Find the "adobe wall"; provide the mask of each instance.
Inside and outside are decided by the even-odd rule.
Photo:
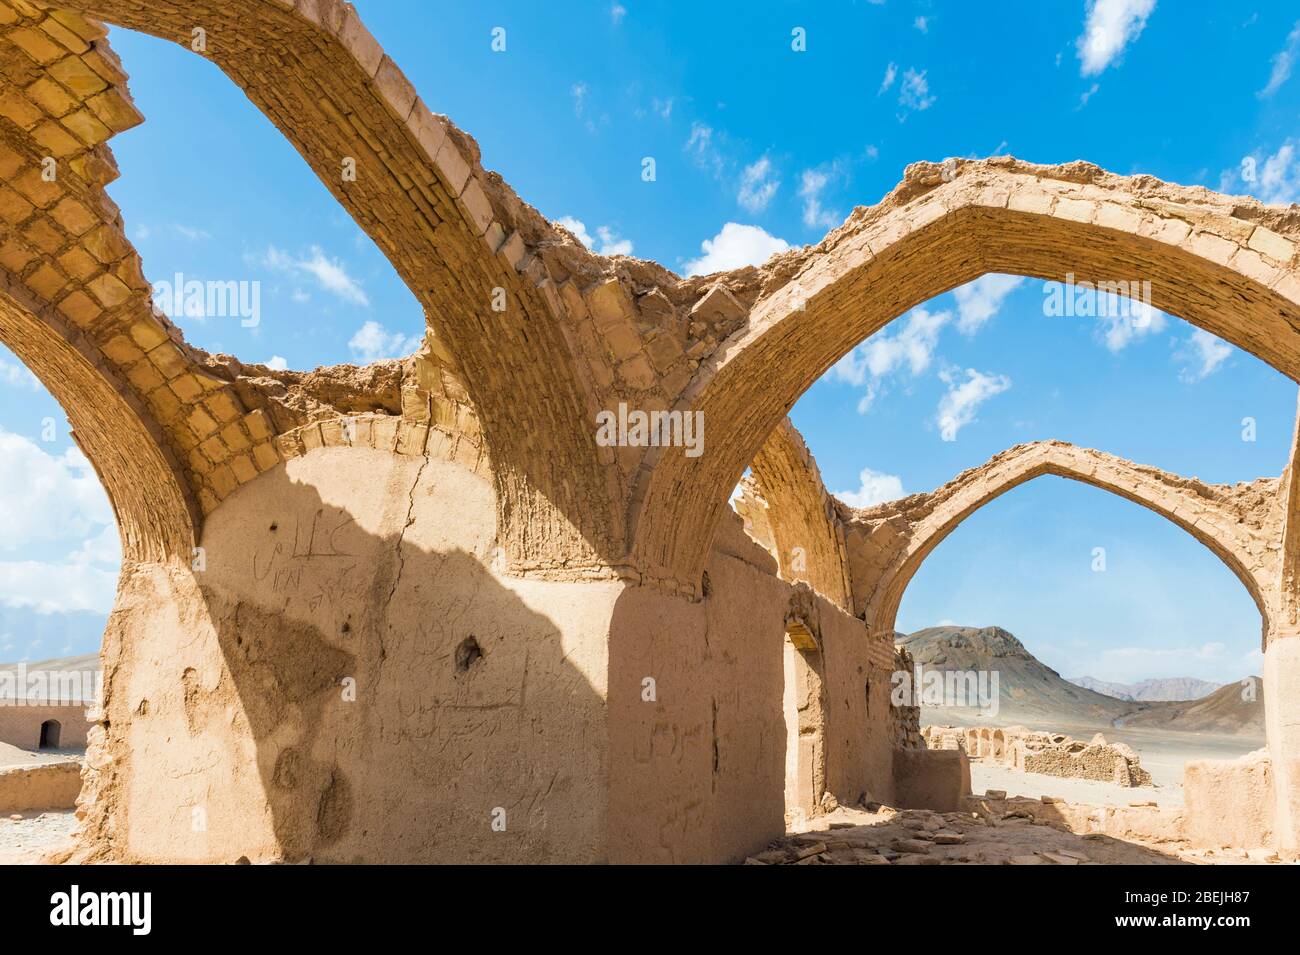
[[[37,810],[67,810],[73,807],[81,787],[81,766],[79,761],[69,760],[35,765],[0,767],[0,814],[16,813]]]
[[[207,522],[202,540],[203,566],[130,564],[104,639],[105,704],[91,735],[86,786],[81,801],[83,858],[158,861],[274,860],[437,862],[726,861],[742,857],[782,832],[783,750],[781,650],[793,589],[733,520],[709,561],[709,596],[696,602],[616,581],[562,582],[505,576],[495,570],[495,500],[489,479],[447,456],[329,445],[308,450],[239,489]],[[817,597],[813,613],[827,663],[827,788],[842,800],[889,797],[888,650],[868,640],[861,623]],[[647,676],[655,681],[651,700],[642,698]]]
[[[80,749],[85,747],[90,724],[86,716],[86,704],[61,705],[39,704],[9,705],[10,701],[0,701],[0,741],[34,751],[39,748],[42,723],[48,720],[57,720],[60,724],[59,749]]]
[[[1203,848],[1231,847],[1249,849],[1275,846],[1275,796],[1271,763],[1266,751],[1261,750],[1233,760],[1192,760],[1184,768],[1185,830],[1188,840],[1195,846]]]

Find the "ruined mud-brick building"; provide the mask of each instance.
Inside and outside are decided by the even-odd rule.
[[[1023,726],[995,727],[988,726],[972,727],[925,726],[920,733],[930,749],[959,749],[970,757],[1002,764],[1020,771],[1069,778],[1078,778],[1110,782],[1123,787],[1153,785],[1150,773],[1140,765],[1140,758],[1132,748],[1121,742],[1109,743],[1100,732],[1087,742],[1073,738],[1065,734],[1031,730]]]
[[[594,256],[482,167],[476,144],[420,96],[347,4],[332,0],[66,0],[0,0],[0,337],[60,400],[115,506],[125,555],[117,602],[104,637],[105,700],[92,729],[80,804],[82,858],[136,860],[712,861],[738,859],[780,833],[787,802],[890,800],[895,786],[888,711],[894,618],[904,586],[932,548],[969,513],[1015,484],[1048,473],[1086,481],[1155,509],[1205,543],[1241,577],[1263,614],[1269,737],[1280,843],[1295,848],[1300,800],[1297,475],[1221,488],[1060,444],[1017,447],[936,492],[857,513],[830,498],[785,417],[799,395],[858,342],[913,306],[991,271],[1098,282],[1149,276],[1153,302],[1300,378],[1300,211],[1109,173],[1082,162],[1043,168],[1009,158],[916,165],[879,205],[859,209],[820,243],[726,274],[684,279],[651,262]],[[141,121],[100,20],[189,45],[201,28],[208,57],[270,118],[391,262],[426,310],[426,343],[410,360],[295,374],[200,352],[152,307],[149,283],[105,187],[117,173],[108,140]],[[619,409],[703,413],[704,450],[598,442],[597,415]],[[766,548],[745,533],[727,498],[750,466],[766,510]]]

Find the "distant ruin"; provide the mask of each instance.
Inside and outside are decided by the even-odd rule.
[[[960,749],[969,756],[1004,765],[1020,771],[1061,777],[1098,780],[1124,787],[1153,786],[1150,773],[1141,767],[1138,755],[1123,742],[1108,743],[1100,732],[1085,743],[1064,734],[1030,730],[1022,726],[1002,727],[955,727],[926,725],[920,733],[931,749]]]
[[[334,0],[0,0],[0,337],[59,400],[112,501],[122,538],[123,572],[103,643],[104,703],[91,712],[76,859],[136,862],[714,862],[739,860],[784,833],[787,812],[894,799],[896,758],[914,783],[927,764],[904,715],[890,712],[894,620],[907,581],[946,533],[1001,492],[1046,473],[1086,482],[1151,508],[1202,541],[1238,575],[1262,612],[1271,774],[1248,791],[1271,803],[1279,848],[1300,849],[1300,470],[1228,488],[1051,441],[1013,448],[933,492],[858,511],[830,497],[787,411],[848,350],[917,304],[990,272],[1095,282],[1149,276],[1152,302],[1300,379],[1300,212],[1077,163],[1043,167],[1009,157],[916,164],[878,205],[860,208],[820,242],[732,272],[683,279],[654,262],[594,255],[482,165],[475,140],[432,110],[347,4]],[[287,372],[194,348],[160,310],[107,187],[118,171],[107,141],[142,121],[101,20],[189,46],[196,26],[206,31],[205,55],[276,125],[421,301],[428,327],[417,355],[370,365]],[[691,445],[598,441],[598,416],[679,410],[706,428]],[[736,516],[727,502],[752,464]]]

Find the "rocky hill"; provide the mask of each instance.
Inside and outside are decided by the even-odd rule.
[[[1041,724],[1048,721],[1069,726],[1123,727],[1263,737],[1262,684],[1257,683],[1253,702],[1238,683],[1228,684],[1201,698],[1177,701],[1121,698],[1066,679],[1032,655],[1014,635],[999,627],[942,626],[896,635],[896,643],[909,651],[921,669],[924,688],[926,671],[972,671],[998,674],[998,711],[995,717],[982,717],[983,722]],[[922,699],[922,722],[958,724],[982,719],[973,706],[934,706]],[[1140,688],[1147,694],[1191,692],[1200,681],[1178,678],[1166,681],[1152,680],[1131,687],[1119,685],[1126,693]]]

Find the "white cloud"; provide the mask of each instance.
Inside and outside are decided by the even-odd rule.
[[[1268,97],[1273,95],[1290,77],[1300,49],[1300,21],[1298,21],[1287,38],[1285,47],[1274,56],[1269,80],[1266,86],[1259,93],[1259,97]]]
[[[808,169],[803,171],[800,180],[799,195],[803,200],[803,211],[802,216],[804,224],[811,228],[832,228],[841,221],[838,212],[823,207],[821,197],[837,168],[833,166],[829,169]]]
[[[580,82],[572,85],[570,93],[574,103],[574,111],[576,116],[582,117],[585,111],[588,88],[585,83]]]
[[[1138,38],[1156,4],[1156,0],[1090,0],[1083,33],[1077,40],[1077,53],[1081,63],[1081,76],[1099,75],[1120,56],[1127,45]]]
[[[859,413],[865,414],[878,394],[884,379],[906,370],[914,378],[929,369],[941,329],[953,319],[950,311],[932,312],[919,306],[912,310],[896,331],[890,334],[882,330],[876,333],[847,354],[831,368],[829,373],[833,379],[867,389],[857,405]]]
[[[997,313],[1006,297],[1025,280],[1019,276],[991,273],[953,290],[958,309],[958,329],[964,334],[971,335],[978,331],[987,320]]]
[[[674,103],[674,99],[670,97],[662,100],[656,97],[652,101],[652,109],[662,120],[667,121],[671,118]]]
[[[601,255],[631,255],[634,247],[633,241],[619,237],[609,226],[597,226],[596,237],[594,241],[583,221],[566,215],[556,221],[569,231],[585,246]]]
[[[359,282],[350,276],[341,261],[327,257],[320,247],[312,246],[305,257],[296,257],[270,246],[260,261],[267,268],[288,274],[305,275],[315,279],[322,289],[352,304],[368,307],[369,301]]]
[[[878,96],[889,90],[895,81],[897,73],[897,64],[891,61],[887,66],[878,91]]]
[[[421,335],[406,336],[399,332],[391,332],[378,322],[371,320],[365,322],[349,340],[348,346],[359,359],[366,363],[389,358],[403,357],[413,352],[420,345]]]
[[[1288,139],[1275,152],[1266,156],[1253,155],[1245,156],[1237,168],[1222,170],[1217,188],[1222,192],[1244,192],[1254,195],[1267,204],[1287,204],[1300,201],[1300,159],[1297,155],[1295,139]]]
[[[614,3],[610,9],[610,14],[612,22],[617,25],[623,20],[627,12],[626,7],[619,3]]]
[[[919,31],[923,33],[928,33],[928,18],[924,16],[917,16],[914,21],[914,27]]]
[[[791,245],[784,240],[771,235],[758,226],[727,222],[715,237],[704,240],[701,244],[703,255],[684,264],[688,275],[699,275],[734,269],[747,265],[760,265],[773,255],[788,250]]]
[[[23,364],[0,359],[0,383],[13,387],[17,387],[38,392],[41,388],[41,384],[34,374]]]
[[[1192,383],[1203,380],[1218,370],[1232,353],[1232,347],[1204,329],[1196,328],[1192,332],[1178,356],[1186,366],[1180,376],[1185,381]]]
[[[737,197],[737,202],[751,213],[757,213],[766,209],[779,188],[780,181],[771,177],[772,167],[770,159],[765,155],[744,169]]]
[[[5,531],[0,537],[0,551],[20,551],[36,543],[82,539],[106,525],[114,525],[113,513],[105,491],[89,462],[77,448],[70,448],[56,458],[28,439],[0,428],[0,525]]]
[[[31,608],[42,614],[63,613],[82,611],[106,613],[112,609],[116,591],[119,572],[83,563],[54,563],[34,561],[0,561],[0,602],[9,607]]]
[[[906,112],[911,110],[922,111],[926,110],[936,101],[936,97],[930,94],[926,71],[918,72],[910,68],[905,71],[900,88],[898,104],[904,108],[904,115],[900,117],[900,121],[905,118]]]
[[[1270,204],[1282,204],[1300,201],[1300,162],[1297,162],[1294,143],[1288,141],[1273,154],[1266,158],[1258,174],[1258,194],[1261,200]]]
[[[287,370],[287,361],[284,357],[277,355],[273,355],[269,360],[265,362],[265,365],[272,370],[281,371]]]
[[[957,373],[946,371],[939,375],[948,387],[946,394],[941,398],[936,415],[936,422],[939,426],[941,439],[946,442],[955,441],[961,428],[973,422],[979,406],[992,397],[1008,390],[1011,386],[1011,380],[1007,376],[982,373],[972,369],[966,369],[964,381]]]
[[[76,548],[61,562],[37,560],[0,561],[0,604],[12,607],[31,607],[42,613],[82,611],[106,612],[111,608],[116,590],[120,552],[118,533],[108,497],[92,468],[80,451],[72,447],[59,456],[51,455],[28,439],[0,429],[0,525],[6,529],[0,540],[0,551],[12,553],[43,545],[77,542]]]
[[[1116,354],[1139,339],[1164,333],[1168,320],[1164,313],[1140,300],[1120,297],[1108,292],[1090,292],[1095,298],[1096,306],[1094,310],[1098,317],[1098,331],[1107,349]]]
[[[865,508],[887,501],[895,500],[904,496],[900,477],[876,471],[870,468],[863,468],[859,474],[860,488],[856,491],[835,492],[834,496],[850,506],[857,508]]]

